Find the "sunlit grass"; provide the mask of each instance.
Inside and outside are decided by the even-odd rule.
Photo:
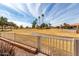
[[[61,36],[72,37],[79,37],[79,33],[78,35],[75,31],[73,32],[74,31],[71,32],[64,29],[16,29],[18,30],[9,31],[12,32],[19,34],[32,35],[33,32],[42,33],[42,34],[55,35]]]

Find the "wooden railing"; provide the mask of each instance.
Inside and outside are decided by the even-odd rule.
[[[28,55],[29,56],[37,54],[37,49],[23,44],[21,44],[17,42],[10,40],[9,40],[5,38],[0,37],[0,55],[9,56],[14,56],[19,55],[23,56],[21,55],[27,56]],[[9,54],[12,53],[14,54]]]
[[[38,33],[34,33],[31,35],[27,35],[12,33],[1,33],[0,37],[1,35],[1,38],[9,39],[8,40],[19,43],[19,44],[23,44],[22,45],[19,45],[19,46],[15,44],[15,45],[19,47],[20,46],[22,46],[19,48],[22,48],[27,51],[30,52],[29,49],[30,51],[33,47],[34,51],[34,53],[33,52],[32,50],[33,55],[34,54],[36,53],[40,52],[46,55],[50,55],[53,56],[51,55],[56,56],[70,56],[79,55],[79,48],[78,44],[79,46],[79,42],[78,38],[68,37],[59,36],[51,35],[53,36],[40,34]],[[26,48],[23,48],[23,45],[25,46],[32,47],[30,49]]]

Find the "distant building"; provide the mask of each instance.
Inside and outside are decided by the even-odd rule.
[[[70,24],[64,23],[58,27],[57,25],[57,29],[58,28],[70,29],[79,29],[79,23]]]
[[[78,29],[79,27],[79,23],[74,23],[76,24],[72,24],[69,26],[74,27]]]

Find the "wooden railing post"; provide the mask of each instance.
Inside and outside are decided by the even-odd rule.
[[[40,50],[40,36],[38,36],[37,43],[37,48],[39,52]]]
[[[50,44],[49,48],[50,52],[50,56],[52,56],[52,38],[50,36],[49,41],[49,46]]]
[[[79,40],[74,39],[74,56],[79,56]]]
[[[0,36],[1,38],[1,34],[0,32]]]

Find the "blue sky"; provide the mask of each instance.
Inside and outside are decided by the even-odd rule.
[[[7,17],[9,21],[12,21],[19,25],[27,26],[31,26],[32,21],[43,13],[45,15],[43,20],[45,21],[43,22],[49,23],[49,22],[54,26],[60,25],[61,24],[65,22],[66,23],[70,23],[71,24],[75,23],[79,23],[79,4],[74,4],[76,3],[71,4],[63,3],[34,3],[36,4],[32,3],[3,3],[1,4],[0,2],[0,16],[4,16]]]

